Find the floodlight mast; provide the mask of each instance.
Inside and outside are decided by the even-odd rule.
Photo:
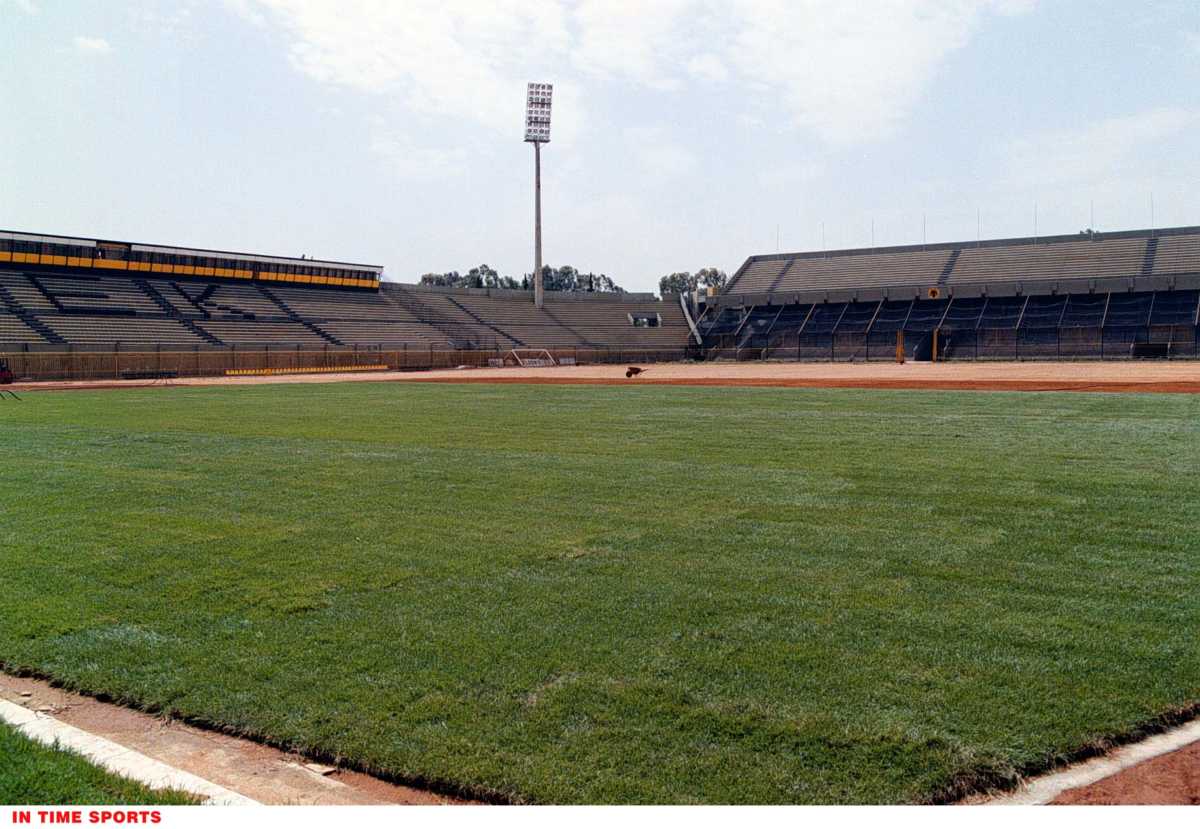
[[[529,82],[527,86],[526,128],[524,140],[534,146],[535,164],[534,292],[535,306],[539,309],[543,307],[544,295],[542,271],[541,196],[540,173],[540,144],[550,142],[550,120],[553,84]]]

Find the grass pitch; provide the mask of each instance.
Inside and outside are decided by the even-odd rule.
[[[25,804],[52,805],[84,804],[93,805],[192,805],[197,799],[185,793],[168,790],[153,790],[143,785],[102,770],[79,755],[56,746],[50,747],[35,742],[0,722],[0,804],[13,805]]]
[[[566,802],[903,802],[933,799],[962,784],[1027,770],[1200,700],[1200,397],[622,387],[504,386],[354,383],[33,394],[0,410],[3,473],[0,477],[0,663],[50,675],[72,686],[270,738],[404,778],[519,800]]]

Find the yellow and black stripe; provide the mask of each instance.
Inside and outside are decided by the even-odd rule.
[[[177,248],[37,235],[0,230],[0,264],[27,265],[106,271],[121,271],[172,276],[248,280],[299,285],[316,285],[375,290],[379,288],[382,268],[336,262]]]

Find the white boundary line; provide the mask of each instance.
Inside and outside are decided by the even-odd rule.
[[[46,745],[58,745],[72,750],[109,771],[156,789],[169,788],[185,791],[203,798],[206,805],[226,805],[239,806],[260,805],[257,801],[149,757],[105,738],[94,735],[46,715],[34,712],[14,703],[0,698],[0,720],[8,723],[25,736]]]
[[[1200,740],[1200,720],[1194,720],[1179,727],[1118,748],[1108,754],[1079,763],[1061,771],[1028,780],[1015,792],[986,800],[980,805],[1039,805],[1048,803],[1066,790],[1089,785],[1145,761],[1179,749]]]

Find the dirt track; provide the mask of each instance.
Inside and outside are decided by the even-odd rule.
[[[85,731],[266,804],[289,805],[376,805],[399,804],[428,805],[466,802],[424,790],[394,784],[354,771],[315,764],[310,759],[230,735],[194,727],[164,716],[154,715],[57,688],[44,681],[0,673],[0,699],[46,714]]]
[[[1070,805],[1200,805],[1200,743],[1194,743],[1186,747],[1150,760],[1089,785],[1066,791],[1053,800],[1053,804]]]
[[[625,365],[595,365],[548,368],[457,369],[416,372],[371,372],[253,377],[218,377],[190,378],[167,381],[82,381],[22,383],[7,387],[17,391],[193,385],[251,385],[269,383],[377,382],[383,381],[477,383],[667,385],[821,388],[929,389],[987,391],[1044,391],[1200,393],[1200,362],[1142,363],[1120,362],[1060,363],[1027,362],[1023,363],[867,363],[680,363],[644,365],[645,373],[634,379],[625,378]]]

